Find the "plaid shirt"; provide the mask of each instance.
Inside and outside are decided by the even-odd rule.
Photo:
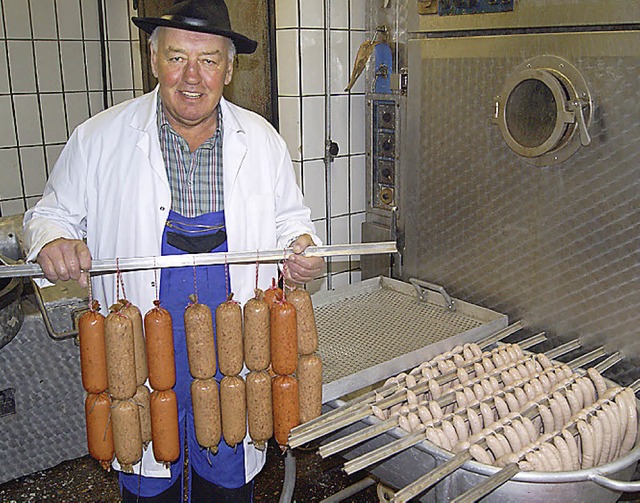
[[[219,211],[224,208],[223,199],[222,148],[222,113],[218,106],[218,124],[214,135],[207,140],[192,153],[187,141],[176,132],[169,123],[164,112],[159,95],[158,97],[157,108],[157,120],[159,139],[170,187],[172,200],[172,209],[183,216],[188,217],[194,217],[207,213]]]

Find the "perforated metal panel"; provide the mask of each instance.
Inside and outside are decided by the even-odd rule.
[[[325,401],[346,392],[353,391],[416,364],[430,356],[464,342],[475,340],[506,325],[506,317],[495,312],[457,301],[457,311],[448,310],[441,295],[434,292],[428,294],[426,301],[420,299],[414,287],[406,283],[385,278],[375,278],[343,289],[314,295],[314,306],[320,341],[319,352],[324,364],[323,374]]]

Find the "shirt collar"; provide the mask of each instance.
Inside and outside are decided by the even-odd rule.
[[[168,129],[169,132],[177,137],[182,138],[171,125],[168,120],[163,108],[160,93],[157,94],[157,125],[159,132],[163,129]],[[219,103],[216,108],[217,118],[217,125],[216,130],[213,135],[204,142],[201,146],[213,146],[213,143],[217,137],[222,135],[223,125],[222,108]]]

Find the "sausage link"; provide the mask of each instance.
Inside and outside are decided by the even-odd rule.
[[[592,367],[587,369],[588,376],[591,380],[595,386],[598,398],[602,397],[606,391],[607,387],[603,377],[600,374],[595,368]]]
[[[152,439],[152,437],[150,403],[150,391],[144,384],[137,387],[136,393],[133,398],[134,403],[139,406],[139,413],[142,443],[145,449]]]
[[[270,340],[272,367],[276,374],[286,375],[294,373],[297,367],[298,353],[298,349],[296,311],[293,305],[287,301],[277,303],[272,307],[270,315]]]
[[[246,423],[247,419],[246,408],[246,388],[244,380],[238,376],[225,376],[220,383],[220,396],[222,427],[222,435],[228,446],[233,447],[242,442],[246,434]]]
[[[600,464],[604,464],[608,462],[610,458],[609,458],[612,448],[612,424],[610,423],[608,415],[604,411],[604,409],[602,409],[597,412],[596,416],[599,420],[602,426],[602,451],[600,459]]]
[[[469,448],[469,453],[475,461],[486,464],[491,465],[493,464],[493,458],[491,454],[477,444],[472,444]]]
[[[298,383],[295,378],[287,375],[277,375],[272,381],[273,414],[274,418],[274,437],[283,450],[288,442],[288,436],[291,429],[300,424],[299,413],[299,402]]]
[[[267,301],[255,298],[248,300],[244,307],[244,355],[245,363],[248,369],[254,371],[266,370],[270,363],[271,358],[270,353],[270,310]]]
[[[132,322],[126,317],[116,312],[112,312],[105,318],[105,340],[109,389],[111,396],[116,399],[125,399],[132,398],[135,394],[137,385],[136,379],[134,339]]]
[[[277,302],[281,302],[283,299],[283,291],[277,286],[275,278],[272,278],[272,285],[262,294],[262,298],[267,302],[271,309]]]
[[[302,288],[298,288],[287,294],[287,300],[293,304],[296,310],[296,316],[298,344],[298,350],[301,355],[308,355],[314,353],[318,348],[318,336],[314,312],[311,297],[308,291]]]
[[[108,386],[106,353],[105,332],[105,317],[96,310],[86,312],[79,317],[78,322],[78,330],[81,370],[82,382],[84,388],[88,393],[97,394],[104,392]],[[99,308],[96,304],[95,309]]]
[[[142,442],[138,406],[130,400],[114,400],[111,412],[111,420],[113,428],[114,446],[116,457],[124,473],[133,473],[133,465],[137,463],[142,457]]]
[[[565,429],[564,428],[561,432],[562,437],[564,440],[569,450],[571,457],[572,461],[572,465],[571,470],[580,470],[580,455],[577,443],[575,438],[572,433]]]
[[[207,305],[198,303],[192,303],[185,309],[184,316],[185,335],[189,366],[191,375],[196,379],[208,379],[214,377],[217,367],[212,314],[210,309]]]
[[[133,325],[134,345],[134,351],[136,374],[136,380],[137,386],[143,385],[146,381],[148,377],[148,368],[146,350],[146,344],[143,331],[143,321],[140,309],[127,300],[121,300],[120,302],[123,306],[119,312],[131,320]]]
[[[625,388],[623,392],[620,393],[622,402],[624,405],[624,412],[627,416],[627,426],[621,445],[621,454],[624,454],[630,451],[636,443],[638,422],[637,411],[637,406],[635,396],[633,392],[630,388]]]
[[[467,416],[470,428],[472,434],[476,434],[481,431],[483,426],[482,421],[480,417],[474,409],[470,408],[467,411]]]
[[[180,454],[180,448],[179,431],[177,398],[173,390],[165,390],[161,391],[154,391],[151,395],[152,446],[155,459],[160,462],[169,463],[173,462],[179,458]]]
[[[584,469],[594,467],[595,451],[595,445],[592,427],[584,421],[581,420],[577,422],[577,427],[580,435],[582,451],[582,459],[581,468]]]
[[[88,449],[89,453],[94,459],[98,460],[104,469],[109,469],[115,453],[114,446],[113,430],[110,418],[111,412],[111,400],[108,394],[103,392],[99,394],[88,394],[85,400],[85,410],[87,441]]]
[[[594,458],[594,466],[599,466],[603,460],[601,460],[603,449],[603,434],[603,426],[599,417],[597,416],[592,416],[589,420],[589,424],[592,429],[593,433],[595,453]]]
[[[161,391],[170,389],[175,385],[176,377],[174,353],[172,321],[171,316],[168,311],[160,307],[160,301],[154,301],[155,307],[150,310],[145,314],[144,321],[144,327],[146,338],[149,379],[149,383],[153,389]]]
[[[242,311],[240,305],[231,299],[220,304],[216,309],[216,340],[218,356],[218,363],[220,372],[226,376],[236,376],[241,372],[243,365],[244,350],[243,345],[242,322]]]
[[[462,417],[456,414],[457,415],[453,415],[452,420],[453,427],[455,428],[456,434],[460,441],[465,441],[469,436],[469,428]]]
[[[560,455],[562,467],[562,471],[571,471],[573,468],[573,462],[569,448],[565,440],[560,436],[556,436],[553,438],[553,442],[557,450]]]
[[[191,395],[194,417],[194,426],[197,440],[200,446],[210,450],[213,454],[217,453],[222,432],[218,384],[214,378],[202,379],[194,379],[191,383]]]
[[[299,384],[299,399],[300,423],[302,424],[315,418],[321,415],[322,409],[322,360],[318,355],[313,354],[309,355],[302,355],[299,359],[297,372],[297,376]]]
[[[247,406],[248,426],[249,434],[254,443],[255,447],[260,450],[265,450],[267,446],[267,442],[273,435],[273,410],[272,401],[271,378],[267,372],[263,371],[250,371],[246,377],[246,390]]]

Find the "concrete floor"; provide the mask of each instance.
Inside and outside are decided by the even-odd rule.
[[[56,502],[120,502],[116,473],[103,471],[97,462],[88,456],[64,462],[55,467],[23,477],[0,485],[0,501],[4,503],[18,503],[47,501]],[[340,469],[344,460],[331,458],[324,460],[317,455],[317,449],[304,446],[295,450],[297,473],[294,501],[308,503],[317,502],[364,478],[367,474],[358,474],[349,477]],[[256,478],[254,500],[265,503],[278,502],[282,488],[284,473],[283,455],[273,441],[269,446],[266,466]],[[345,501],[358,503],[378,502],[375,485],[366,489]]]

